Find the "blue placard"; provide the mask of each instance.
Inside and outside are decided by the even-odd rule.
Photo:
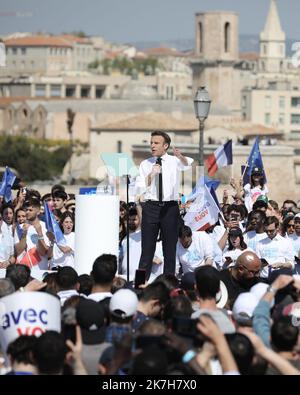
[[[81,195],[95,195],[97,190],[97,187],[88,187],[86,188],[80,188],[79,193]]]

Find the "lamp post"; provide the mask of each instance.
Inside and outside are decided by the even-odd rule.
[[[200,87],[197,91],[194,101],[194,105],[195,115],[198,120],[199,118],[199,129],[200,133],[199,142],[199,159],[200,173],[200,177],[204,175],[204,123],[209,113],[211,101],[208,92],[204,87]]]
[[[73,109],[68,108],[67,111],[67,125],[68,131],[70,138],[70,142],[71,154],[69,162],[69,183],[71,186],[72,182],[72,163],[73,145],[73,128],[74,120],[76,113],[71,110]]]

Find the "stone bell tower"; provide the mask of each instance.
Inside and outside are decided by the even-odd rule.
[[[193,89],[195,90],[200,86],[206,86],[212,99],[212,105],[219,105],[235,112],[240,112],[240,94],[239,71],[236,67],[239,60],[239,40],[238,38],[239,24],[238,14],[234,12],[222,11],[196,13],[195,19],[195,57],[191,64],[193,71]]]

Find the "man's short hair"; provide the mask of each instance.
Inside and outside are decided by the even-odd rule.
[[[6,278],[11,280],[14,286],[16,291],[21,287],[25,287],[28,283],[30,280],[30,274],[31,272],[28,266],[21,264],[12,264],[7,267],[6,272]]]
[[[33,336],[26,335],[22,335],[8,345],[7,354],[12,358],[13,362],[35,365],[35,362],[33,356],[33,352],[37,342],[37,337]]]
[[[101,285],[103,285],[108,284],[112,282],[116,274],[117,270],[117,259],[115,255],[109,254],[103,254],[100,256],[95,260],[91,274],[95,283]]]
[[[15,292],[15,288],[12,282],[9,278],[4,278],[0,279],[0,298],[11,294]]]
[[[271,340],[272,344],[278,352],[285,352],[292,351],[295,346],[297,342],[299,331],[298,327],[293,325],[292,326],[291,317],[281,317],[273,323],[271,330]]]
[[[286,204],[292,204],[296,209],[297,206],[296,202],[292,200],[288,199],[283,202],[283,206]]]
[[[140,300],[145,303],[154,300],[158,299],[161,305],[165,305],[169,300],[170,296],[169,295],[169,291],[165,284],[161,282],[153,282],[143,289]]]
[[[46,331],[37,339],[36,346],[34,350],[34,356],[37,364],[38,370],[40,374],[49,374],[49,375],[62,373],[66,353],[67,349],[64,338],[60,333],[53,331]]]
[[[171,143],[171,139],[169,135],[166,133],[162,131],[155,131],[151,133],[152,138],[154,136],[160,136],[164,138],[164,141],[167,145],[168,143],[168,148],[169,148]]]
[[[41,207],[41,203],[39,199],[35,197],[30,197],[29,199],[25,201],[24,206],[26,208],[30,207],[39,208]]]
[[[269,216],[271,217],[267,217],[264,224],[265,226],[266,227],[272,224],[275,224],[276,229],[278,226],[279,228],[279,222],[278,218],[274,216]]]
[[[262,208],[268,209],[266,208],[268,208],[268,204],[262,200],[257,200],[253,205],[253,210],[258,210]]]
[[[64,186],[59,184],[56,184],[52,186],[51,191],[52,196],[54,192],[58,190],[63,191],[65,192],[65,188]]]
[[[61,290],[66,290],[74,288],[78,282],[78,276],[77,272],[71,267],[68,266],[64,267],[58,267],[57,276],[57,283],[59,286]]]
[[[198,292],[199,297],[202,299],[215,299],[217,294],[220,289],[220,282],[219,273],[216,269],[211,266],[203,266],[196,269],[195,272],[196,287]]]
[[[237,364],[239,372],[243,375],[249,374],[250,368],[252,364],[253,358],[255,354],[253,346],[251,342],[248,337],[243,334],[239,333],[233,333],[231,334],[226,334],[226,339],[233,356]]]
[[[183,225],[179,230],[179,238],[191,237],[192,235],[192,231],[190,227],[186,225]]]
[[[68,196],[66,192],[61,190],[58,190],[54,191],[52,195],[53,199],[56,198],[58,198],[64,200],[64,201],[68,199]]]

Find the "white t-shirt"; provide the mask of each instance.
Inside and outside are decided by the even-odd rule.
[[[261,187],[257,186],[258,187],[251,188],[250,184],[249,183],[244,186],[245,198],[245,205],[248,211],[248,212],[252,211],[253,204],[254,204],[259,196],[263,195],[267,195],[268,191],[268,189],[266,185],[265,184],[262,190]]]
[[[274,263],[283,263],[288,261],[293,264],[292,270],[294,267],[294,250],[291,241],[277,234],[272,240],[268,237],[259,241],[257,245],[257,253],[258,257],[266,260],[270,265]],[[264,267],[261,272],[261,277],[268,277],[269,273],[269,267]]]
[[[225,264],[224,268],[231,266],[235,266],[234,265],[239,256],[243,253],[247,251],[254,252],[253,249],[252,249],[248,247],[249,248],[247,248],[243,250],[239,249],[228,250],[227,249],[226,254],[223,255],[223,261],[224,265],[226,261],[226,259],[224,258],[229,257],[233,260],[232,261],[230,265],[226,265]]]
[[[207,258],[211,258],[213,260],[214,256],[213,249],[213,245],[211,240],[209,236],[203,231],[197,232],[192,232],[192,241],[191,245],[187,248],[183,247],[179,240],[177,244],[176,259],[176,273],[178,273],[181,264],[183,273],[192,272],[198,267],[204,265]]]
[[[10,257],[14,255],[14,241],[9,226],[4,222],[3,222],[1,227],[0,240],[0,262],[2,262],[7,261]]]
[[[289,241],[290,240],[294,248],[294,254],[297,258],[299,256],[300,248],[300,236],[297,236],[294,232],[293,234],[286,237]]]
[[[24,264],[30,267],[34,266],[38,266],[42,270],[48,270],[48,257],[40,255],[37,249],[38,241],[38,236],[36,230],[32,224],[28,229],[26,239],[26,243],[27,247],[17,258],[17,263]],[[47,230],[44,222],[40,221],[42,228],[42,232],[44,239],[45,244],[50,247],[50,242],[46,235]],[[14,243],[16,244],[20,241],[17,232],[15,232],[14,239]]]
[[[219,270],[222,268],[223,264],[223,252],[219,246],[218,242],[219,242],[224,235],[225,231],[226,231],[225,227],[221,225],[217,225],[216,227],[215,225],[213,232],[208,234],[212,242],[213,247],[214,261],[214,266]]]
[[[266,233],[265,232],[260,234],[256,233],[256,231],[254,230],[246,232],[243,236],[244,240],[248,247],[251,248],[255,253],[257,249],[257,245],[259,241],[268,237]]]
[[[50,267],[60,266],[64,267],[65,266],[70,266],[74,268],[74,261],[75,239],[75,234],[76,233],[72,232],[69,234],[64,234],[64,236],[66,243],[63,245],[72,249],[72,251],[68,253],[63,253],[56,244],[54,244],[53,249],[53,257],[50,262]]]
[[[133,281],[135,277],[135,271],[139,268],[139,264],[141,253],[141,229],[129,234],[129,281]],[[123,275],[127,275],[127,239],[126,236],[122,242],[123,258],[121,268],[121,273],[119,273]],[[158,275],[162,274],[163,270],[163,263],[159,265],[153,263],[150,277],[149,282],[153,281]],[[154,257],[157,257],[163,260],[162,251],[162,247],[157,243],[156,249]]]

